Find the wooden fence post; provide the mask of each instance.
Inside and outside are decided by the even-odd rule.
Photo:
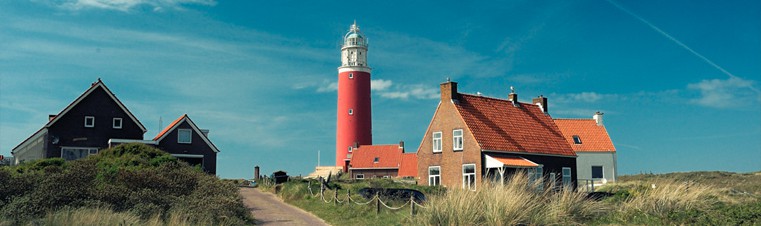
[[[347,190],[347,200],[351,205],[351,199],[350,194],[351,196],[351,190],[349,190],[351,189]]]
[[[376,201],[376,215],[379,214],[381,206],[380,199],[377,193],[376,192],[376,197],[375,195]]]
[[[336,189],[334,195],[334,203],[337,204],[338,204],[338,189]]]
[[[411,212],[411,216],[414,216],[415,212],[415,207],[414,196],[411,196],[410,198]]]

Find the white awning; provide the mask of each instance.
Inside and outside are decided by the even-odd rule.
[[[486,157],[486,168],[500,168],[504,167],[519,168],[534,168],[539,166],[539,165],[531,161],[521,157],[494,157],[489,155],[485,155]]]

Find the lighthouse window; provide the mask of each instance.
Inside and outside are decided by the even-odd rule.
[[[350,73],[349,76],[350,79],[353,79],[354,78],[353,73]]]
[[[354,111],[353,113],[353,109],[349,109],[348,112],[349,115],[353,115]]]

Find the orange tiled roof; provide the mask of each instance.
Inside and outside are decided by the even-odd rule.
[[[520,107],[516,107],[507,100],[466,94],[462,94],[455,105],[463,119],[477,141],[484,150],[558,155],[569,156],[577,156],[564,139],[562,134],[550,116],[546,114],[536,105],[525,103],[520,103]]]
[[[564,135],[565,139],[571,146],[574,151],[593,152],[615,152],[616,150],[610,138],[604,125],[598,126],[594,119],[555,119],[555,122]],[[578,135],[581,141],[581,144],[574,144],[573,135]]]
[[[168,132],[179,122],[184,118],[187,117],[187,114],[182,115],[182,116],[175,120],[161,131],[157,136],[153,138],[153,140],[157,140],[163,136],[164,136],[164,134]]]
[[[398,172],[398,176],[401,177],[417,177],[417,154],[415,153],[403,153],[401,156],[401,164]]]
[[[397,145],[362,145],[352,151],[352,156],[350,162],[351,168],[399,168],[402,154],[402,149]],[[378,158],[378,163],[374,162],[375,158]]]

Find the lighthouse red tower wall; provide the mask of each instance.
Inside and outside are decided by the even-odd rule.
[[[349,150],[356,143],[360,145],[368,145],[372,144],[371,100],[370,73],[361,71],[345,71],[339,73],[338,86],[337,117],[336,144],[336,166],[344,166]]]

